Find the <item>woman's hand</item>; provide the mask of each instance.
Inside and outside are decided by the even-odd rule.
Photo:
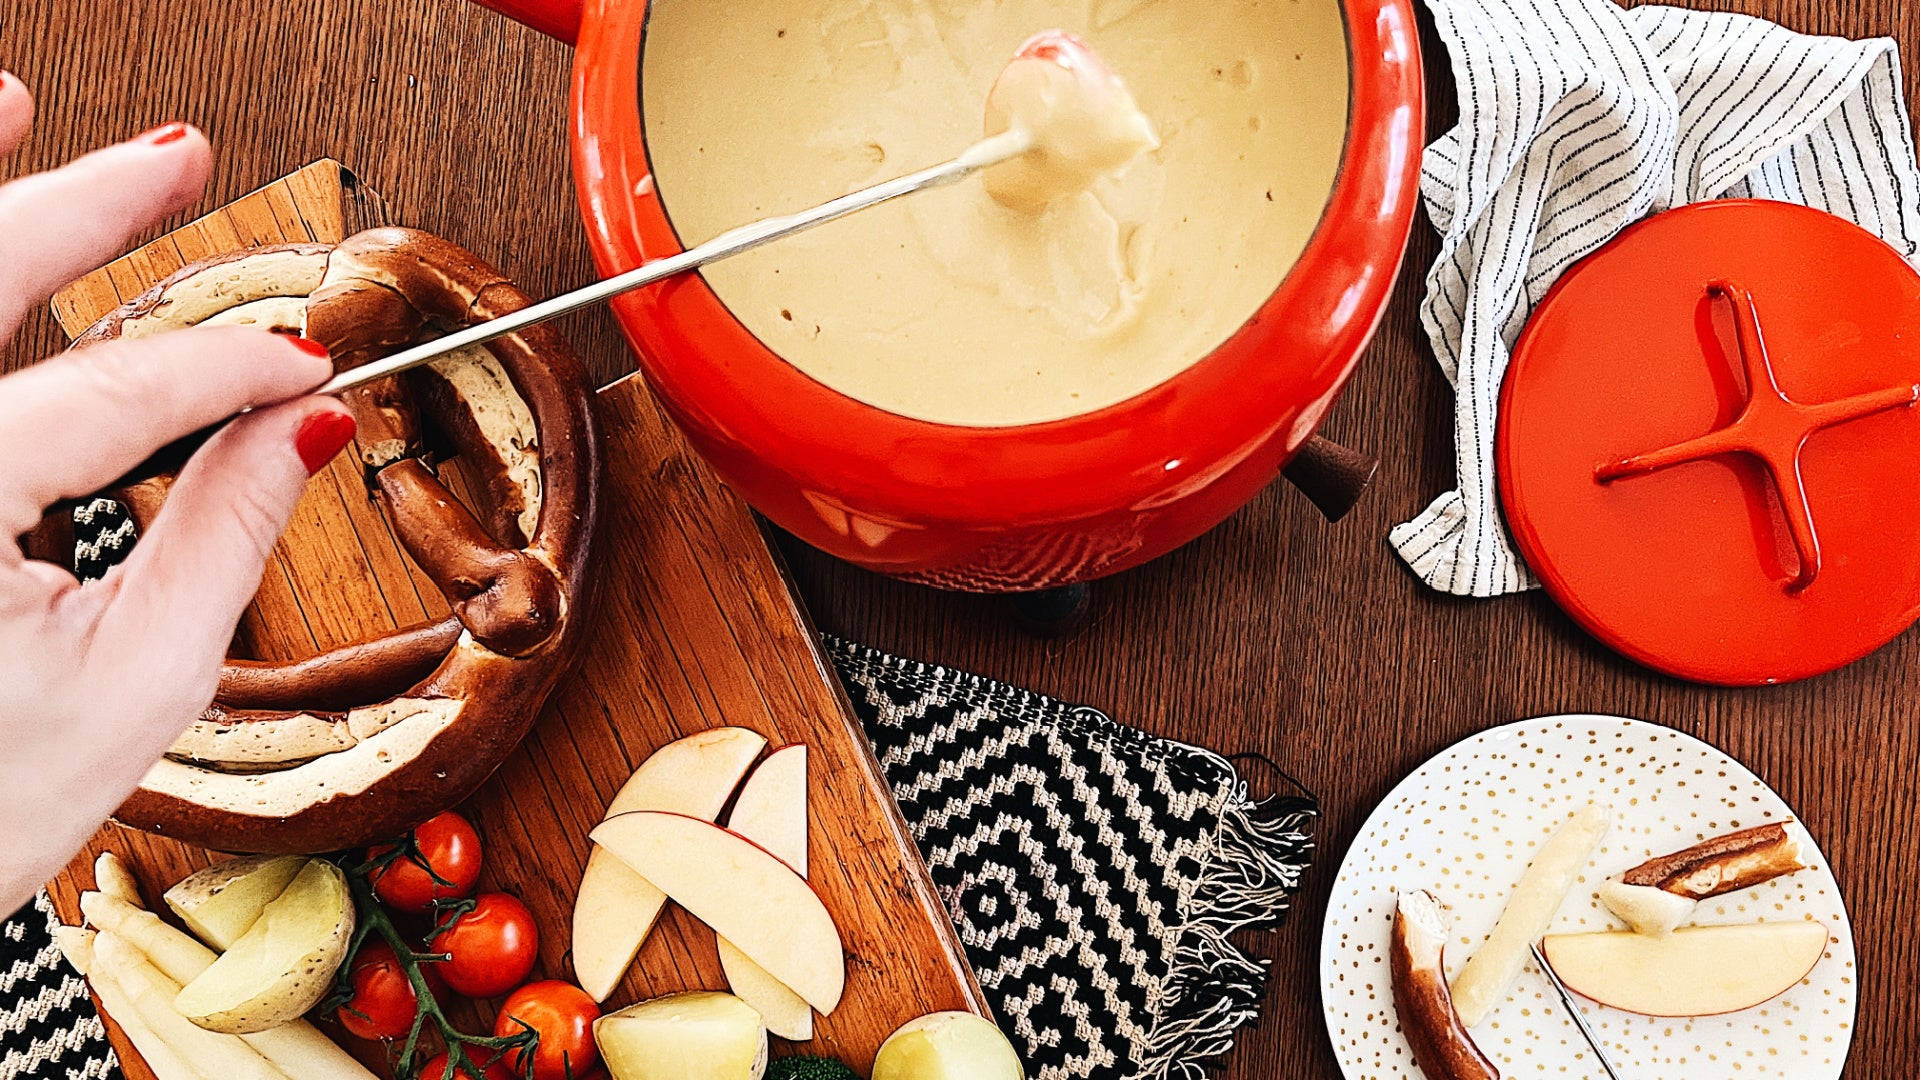
[[[323,350],[309,342],[241,328],[208,328],[111,343],[56,357],[0,380],[0,838],[0,911],[8,911],[61,868],[181,732],[212,701],[226,647],[309,478],[351,439],[353,422],[336,400],[307,395],[332,372]],[[134,236],[199,199],[210,170],[210,148],[200,132],[176,123],[0,188],[0,343],[11,338],[27,313],[67,281],[118,256]],[[253,410],[208,441],[181,473],[164,507],[124,564],[84,587],[63,567],[27,559],[18,542],[57,501],[88,495],[119,477],[166,443],[252,406]],[[30,130],[33,100],[18,79],[0,72],[0,154],[12,150]]]

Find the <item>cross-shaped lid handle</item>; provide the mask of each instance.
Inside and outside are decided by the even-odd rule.
[[[1747,454],[1762,463],[1774,488],[1798,557],[1798,570],[1785,587],[1796,594],[1812,585],[1822,568],[1820,544],[1801,464],[1802,452],[1808,439],[1816,432],[1886,410],[1911,406],[1920,398],[1920,384],[1899,385],[1812,405],[1795,401],[1780,388],[1752,292],[1734,282],[1718,280],[1708,284],[1708,295],[1732,304],[1737,346],[1747,385],[1746,403],[1731,424],[1668,446],[1605,463],[1595,469],[1595,479],[1607,483],[1725,454]]]

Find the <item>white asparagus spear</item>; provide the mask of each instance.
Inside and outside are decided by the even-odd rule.
[[[94,869],[97,889],[101,892],[118,898],[134,906],[141,906],[142,902],[136,880],[124,862],[113,851],[104,851],[97,857]]]
[[[69,964],[82,976],[88,976],[92,963],[93,931],[82,927],[59,924],[54,927],[53,934],[54,941]]]
[[[223,1080],[289,1080],[238,1038],[201,1030],[174,1010],[165,991],[165,977],[128,943],[109,931],[100,931],[94,939],[94,967],[96,981],[113,985],[126,1000],[119,1018],[125,1028],[124,1016],[135,1016],[174,1054],[191,1063],[201,1076]]]
[[[265,1031],[237,1036],[248,1046],[294,1080],[378,1080],[375,1076],[341,1047],[305,1021],[295,1021]],[[155,968],[156,989],[164,995],[170,1007],[182,984]]]
[[[344,1049],[306,1021],[295,1021],[266,1031],[240,1036],[242,1040],[294,1080],[377,1080],[376,1076]]]
[[[103,892],[86,892],[81,895],[80,905],[85,918],[99,930],[111,932],[140,953],[171,980],[183,984],[190,981],[214,962],[216,954],[192,937],[166,924],[156,915],[119,898]]]
[[[159,1080],[205,1080],[151,1029],[133,1008],[116,981],[95,970],[93,954],[95,932],[81,927],[61,924],[53,929],[54,940],[69,963],[82,976],[87,978],[105,1016],[112,1019]]]
[[[158,1080],[208,1080],[196,1071],[141,1018],[116,980],[95,969],[93,957],[94,932],[77,927],[60,926],[55,932],[55,938],[63,953],[82,975],[87,976],[105,1014],[116,1022]]]
[[[175,992],[211,965],[217,955],[187,934],[162,921],[152,913],[104,893],[83,893],[80,904],[88,919],[101,929],[111,931],[144,956]],[[277,1028],[241,1037],[252,1049],[297,1080],[376,1080],[375,1076],[347,1052],[306,1021],[296,1021]]]

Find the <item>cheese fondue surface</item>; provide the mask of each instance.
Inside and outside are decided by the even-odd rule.
[[[1125,82],[1158,135],[1160,146],[1088,187],[1032,209],[1001,204],[977,178],[900,200],[710,266],[701,272],[736,317],[767,346],[819,382],[878,408],[936,422],[984,427],[1033,423],[1090,412],[1150,389],[1197,361],[1246,323],[1292,267],[1320,218],[1338,168],[1346,131],[1348,67],[1338,0],[666,0],[652,0],[642,72],[642,108],[655,185],[681,241],[691,246],[753,219],[800,209],[958,155],[982,136],[988,91],[1029,36],[1055,26],[1083,37]]]

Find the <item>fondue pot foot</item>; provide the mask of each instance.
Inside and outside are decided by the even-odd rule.
[[[1379,458],[1316,436],[1303,445],[1282,471],[1286,479],[1308,497],[1330,522],[1338,522],[1353,509],[1372,481],[1380,466]]]
[[[1022,628],[1037,636],[1052,637],[1064,635],[1081,625],[1090,607],[1090,590],[1088,584],[1080,583],[1031,592],[1013,594],[1010,598],[1016,620]]]

